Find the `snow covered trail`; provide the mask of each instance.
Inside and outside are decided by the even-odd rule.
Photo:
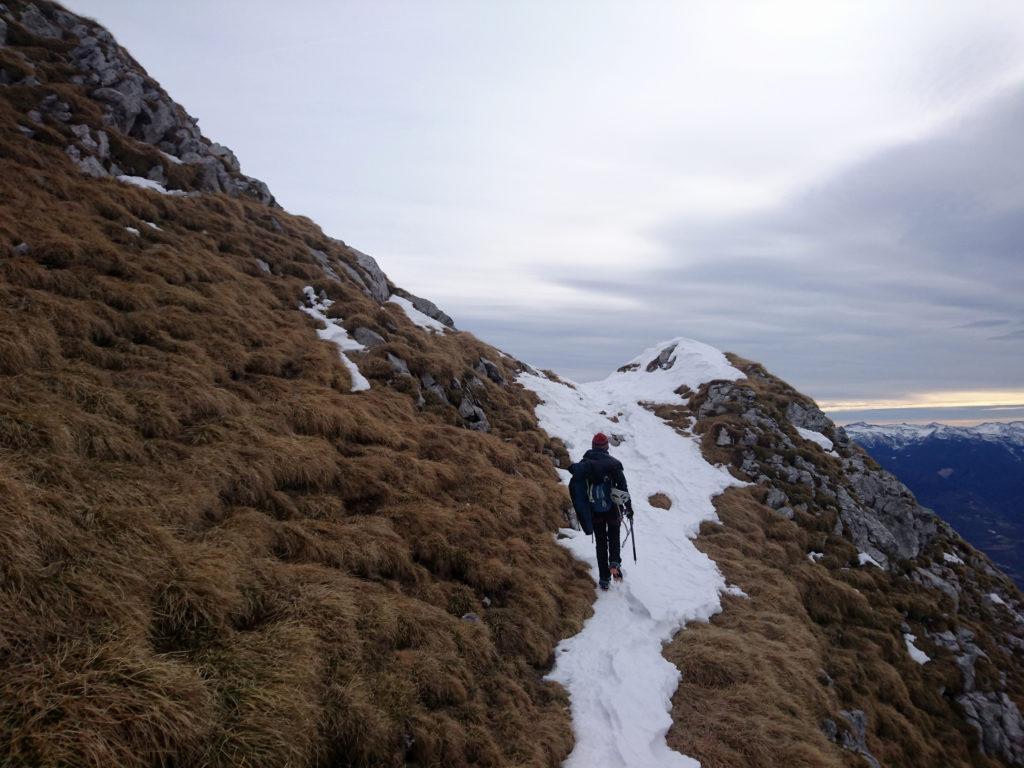
[[[598,595],[593,614],[578,635],[559,643],[550,678],[564,685],[570,693],[576,746],[564,765],[568,768],[674,768],[699,766],[697,761],[670,750],[664,738],[671,724],[671,698],[679,682],[679,670],[662,656],[662,646],[688,621],[708,619],[720,609],[720,593],[730,591],[715,564],[692,544],[702,521],[716,518],[711,498],[736,482],[726,470],[706,463],[695,438],[682,436],[639,402],[682,403],[676,390],[685,385],[695,390],[705,381],[743,377],[717,349],[686,339],[675,339],[647,350],[633,361],[635,369],[613,374],[603,381],[568,386],[531,373],[522,374],[518,380],[544,400],[536,409],[541,426],[550,434],[561,438],[575,461],[589,448],[592,435],[600,430],[623,440],[610,451],[624,464],[635,513],[635,533],[638,563],[633,565],[631,546],[622,548],[625,581]],[[592,539],[577,531],[564,530],[571,538],[560,540],[597,575],[596,551]],[[660,492],[672,499],[669,511],[651,507],[647,497]],[[662,361],[653,371],[646,371],[652,360]],[[565,483],[569,472],[560,470]]]

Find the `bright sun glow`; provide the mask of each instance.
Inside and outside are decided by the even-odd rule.
[[[903,400],[829,401],[820,404],[824,411],[854,411],[900,409],[1011,406],[1024,406],[1024,390],[980,390],[978,391],[955,391],[913,394]]]

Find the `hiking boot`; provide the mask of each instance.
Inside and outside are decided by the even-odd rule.
[[[616,581],[622,581],[624,576],[622,568],[618,565],[611,565],[610,568],[611,577]]]
[[[604,591],[608,591],[610,586],[610,581],[607,579],[599,579],[599,585],[600,589]]]

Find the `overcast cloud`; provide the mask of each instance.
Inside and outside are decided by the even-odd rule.
[[[685,334],[755,358],[821,401],[918,401],[922,393],[1024,390],[1024,215],[1024,17],[1017,2],[780,3],[426,2],[296,2],[180,0],[175,6],[135,0],[71,0],[71,6],[104,22],[164,86],[200,120],[207,135],[236,149],[246,172],[266,180],[286,209],[311,216],[328,232],[377,257],[394,281],[441,304],[465,328],[531,362],[585,379],[603,375],[659,339]]]

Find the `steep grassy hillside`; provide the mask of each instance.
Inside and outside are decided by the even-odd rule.
[[[556,765],[573,743],[564,692],[541,679],[557,640],[578,630],[593,598],[593,585],[554,540],[564,498],[526,394],[499,353],[464,332],[430,333],[385,299],[393,289],[371,260],[276,207],[262,184],[241,175],[233,155],[187,128],[192,122],[102,30],[49,4],[0,6],[5,46],[0,48],[0,629],[0,764],[61,766]],[[306,286],[334,301],[329,313],[370,348],[349,354],[372,388],[355,394],[336,346],[317,337],[317,324],[301,310]],[[144,176],[189,194],[169,195],[117,182],[116,173]]]

